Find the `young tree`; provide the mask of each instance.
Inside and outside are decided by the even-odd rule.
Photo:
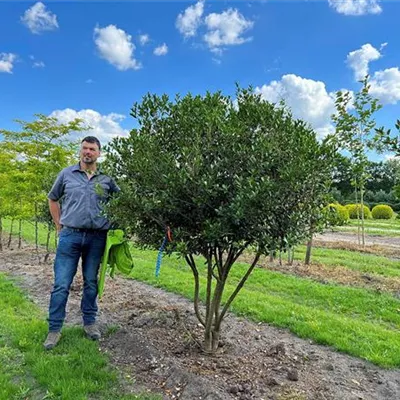
[[[16,153],[10,151],[10,149],[2,141],[0,144],[0,251],[4,250],[3,249],[3,219],[7,217],[12,213],[13,206],[13,201],[10,195],[11,190],[12,192],[11,180],[15,166],[16,160]]]
[[[302,121],[294,120],[287,110],[264,101],[251,90],[238,89],[236,101],[219,93],[194,96],[176,97],[174,102],[166,96],[146,95],[141,103],[135,103],[131,115],[138,120],[140,127],[132,130],[128,138],[115,138],[109,146],[105,167],[117,178],[122,191],[109,205],[107,212],[117,223],[131,233],[140,245],[158,248],[164,237],[166,228],[170,227],[173,234],[173,241],[166,250],[181,253],[194,274],[194,307],[196,315],[205,330],[204,350],[208,352],[216,352],[218,346],[222,321],[232,302],[257,264],[261,255],[287,249],[288,245],[295,245],[308,234],[308,216],[314,209],[320,207],[320,193],[327,190],[321,182],[315,184],[315,178],[319,171],[326,171],[326,151],[318,142],[312,129]],[[232,293],[225,293],[226,284],[235,262],[247,248],[255,252],[252,262]],[[205,313],[199,308],[201,275],[205,273]]]
[[[19,180],[17,195],[20,199],[29,198],[30,203],[33,207],[33,217],[35,225],[35,235],[36,249],[38,249],[38,224],[41,220],[40,211],[47,209],[47,192],[50,182],[53,182],[58,172],[68,164],[76,151],[76,145],[67,138],[69,134],[87,129],[82,124],[82,120],[77,119],[65,124],[60,123],[56,118],[39,114],[35,114],[36,119],[31,122],[16,120],[21,126],[21,131],[12,131],[0,129],[0,133],[3,137],[3,142],[9,153],[17,154],[18,158],[14,165],[15,176]],[[21,209],[26,217],[27,208],[21,203]]]
[[[368,162],[366,151],[373,148],[375,144],[374,135],[371,135],[374,129],[376,124],[372,116],[382,107],[378,104],[378,100],[373,98],[369,93],[370,87],[367,76],[362,82],[362,87],[359,92],[355,93],[353,98],[350,92],[343,92],[339,91],[336,96],[336,100],[335,104],[337,113],[331,117],[336,126],[336,137],[338,144],[342,149],[350,152],[352,164],[352,172],[353,176],[352,183],[355,189],[356,199],[356,203],[358,203],[358,194],[360,198],[360,206],[358,209],[360,213],[359,224],[358,239],[365,247],[364,220],[364,195],[366,182],[368,178],[367,170]],[[361,222],[361,236],[360,233],[360,220]]]

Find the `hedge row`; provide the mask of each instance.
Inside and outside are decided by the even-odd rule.
[[[337,203],[331,203],[326,207],[327,215],[327,219],[329,224],[334,226],[343,225],[347,223],[349,219],[354,219],[361,218],[361,204],[348,204],[344,206]],[[378,204],[373,207],[372,210],[366,205],[364,203],[363,211],[364,219],[392,219],[394,215],[394,211],[392,207],[386,204]]]

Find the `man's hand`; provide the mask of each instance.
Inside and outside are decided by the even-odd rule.
[[[49,199],[49,209],[56,227],[57,234],[59,234],[60,231],[62,227],[60,223],[60,219],[61,215],[59,202]]]

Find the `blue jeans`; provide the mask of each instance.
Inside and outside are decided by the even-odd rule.
[[[49,309],[49,332],[57,332],[61,330],[65,317],[65,311],[71,284],[76,273],[80,256],[82,259],[82,272],[84,284],[81,305],[84,325],[90,325],[95,323],[98,308],[97,305],[97,295],[98,291],[97,282],[97,278],[99,267],[106,243],[107,231],[97,231],[83,232],[64,227],[59,234],[59,241],[54,266],[54,286],[51,295]]]

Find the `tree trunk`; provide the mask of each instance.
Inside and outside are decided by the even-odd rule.
[[[357,185],[355,188],[355,201],[357,208],[356,206],[357,214],[357,229],[358,245],[362,244],[361,243],[360,225],[359,211],[358,202],[358,198]]]
[[[38,252],[39,245],[38,232],[38,207],[36,201],[35,203],[35,241],[36,251]]]
[[[12,239],[13,228],[14,222],[14,218],[12,218],[11,221],[10,230],[8,239],[7,248],[10,248]]]
[[[226,313],[230,305],[246,281],[256,265],[260,257],[260,253],[257,253],[253,262],[221,310],[221,303],[226,281],[228,277],[231,268],[246,246],[242,249],[231,249],[225,262],[222,262],[223,258],[222,251],[218,250],[214,252],[215,264],[210,256],[209,257],[208,264],[211,270],[208,274],[208,278],[216,280],[211,302],[207,307],[208,311],[206,315],[204,338],[204,351],[213,354],[217,351],[219,345],[221,324]],[[218,275],[211,269],[215,266],[218,266]]]
[[[185,259],[192,271],[195,283],[194,292],[194,308],[196,316],[201,324],[205,327],[205,322],[200,312],[199,307],[199,277],[197,268],[194,260],[192,255],[190,254],[185,256]]]
[[[272,249],[269,254],[269,262],[272,263],[274,262],[274,252]]]
[[[288,263],[291,267],[293,265],[294,257],[294,249],[293,247],[289,247],[288,252]]]
[[[40,265],[41,261],[41,260],[39,252],[39,237],[38,230],[39,232],[38,219],[38,206],[36,201],[35,203],[35,225],[34,223],[35,229],[35,248],[36,254],[38,258],[38,262]]]
[[[216,337],[219,336],[219,327],[218,320],[219,314],[220,300],[222,296],[222,292],[224,287],[223,283],[221,281],[217,281],[212,298],[211,303],[208,308],[208,313],[206,316],[206,323],[204,335],[204,351],[208,353],[215,353],[218,347],[218,342],[216,342]]]
[[[363,183],[360,187],[360,194],[361,212],[361,233],[362,243],[362,247],[365,248],[365,237],[364,218],[365,218],[364,213],[364,186]]]
[[[307,243],[307,247],[306,251],[305,262],[306,265],[309,265],[311,260],[311,254],[312,250],[313,240],[312,235],[311,237]]]
[[[2,223],[2,219],[0,216],[0,251],[3,251],[2,240],[3,227]]]
[[[51,236],[51,223],[48,223],[47,231],[46,246],[46,253],[44,258],[44,262],[47,262],[48,259],[50,254],[50,250],[49,248]]]
[[[21,249],[22,245],[22,219],[19,219],[18,234],[18,249]]]

